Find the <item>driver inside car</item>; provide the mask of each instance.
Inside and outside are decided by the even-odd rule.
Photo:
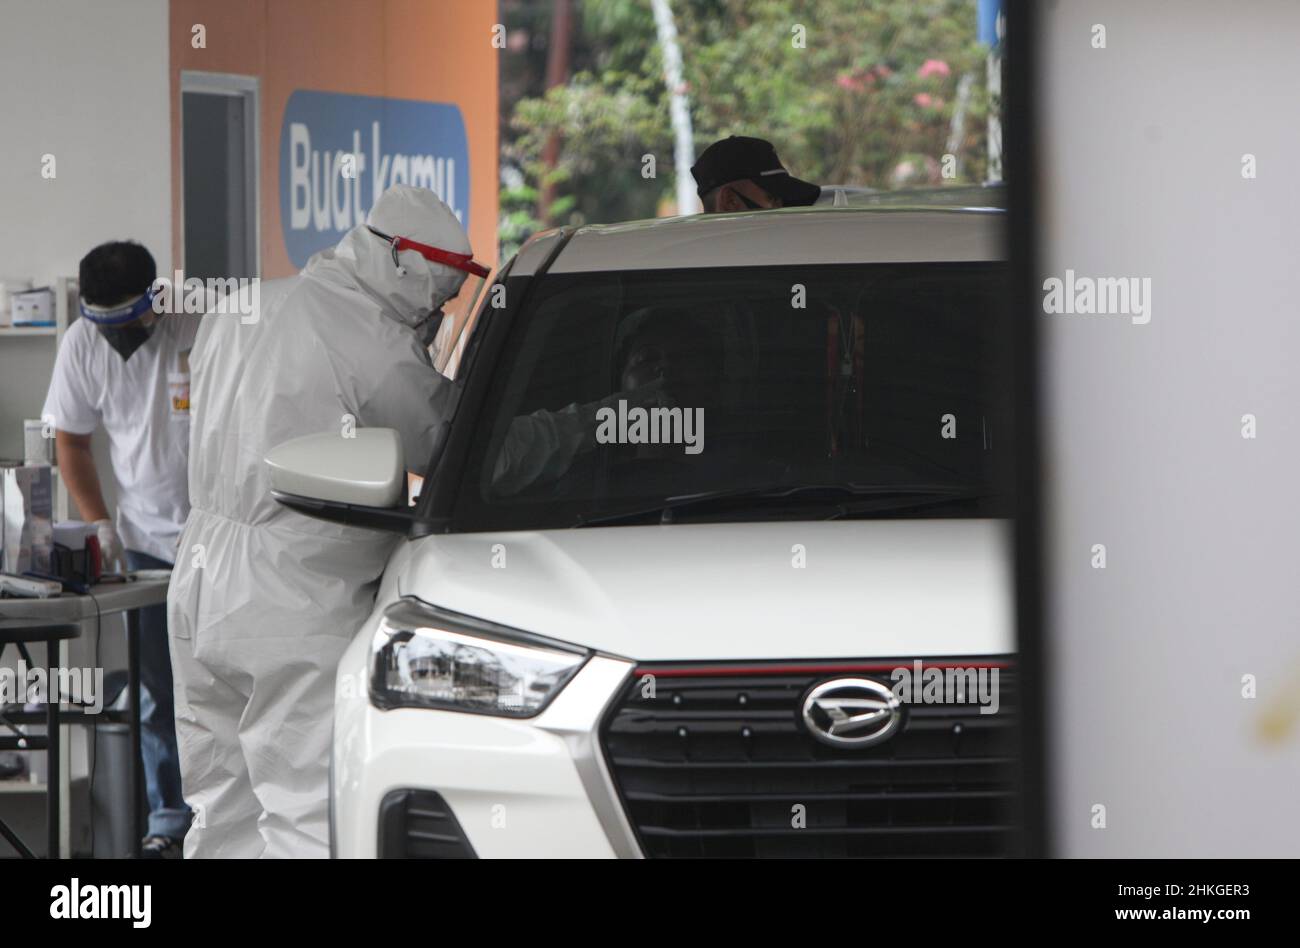
[[[717,361],[717,346],[709,342],[711,335],[684,311],[644,309],[631,314],[620,324],[614,350],[620,389],[602,399],[582,404],[573,403],[557,411],[541,410],[513,419],[494,465],[491,486],[497,496],[512,496],[534,486],[557,481],[568,471],[576,458],[596,448],[598,428],[603,409],[621,410],[704,406],[701,384]],[[641,450],[651,454],[665,445],[640,445]]]

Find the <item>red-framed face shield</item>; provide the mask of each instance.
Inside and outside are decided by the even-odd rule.
[[[400,275],[406,272],[399,259],[399,253],[406,250],[415,251],[431,262],[445,265],[468,275],[458,292],[435,310],[429,324],[421,330],[422,340],[429,346],[437,368],[443,372],[462,338],[490,272],[489,268],[473,260],[471,254],[462,254],[414,241],[404,237],[385,234],[372,226],[366,225],[371,233],[389,244],[394,266]]]
[[[429,261],[445,265],[484,279],[489,275],[490,270],[472,259],[472,254],[461,254],[417,242],[405,237],[389,235],[367,225],[371,233],[390,244],[392,259],[395,267],[402,270],[398,255],[401,251],[413,250]]]

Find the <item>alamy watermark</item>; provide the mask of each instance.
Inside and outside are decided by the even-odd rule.
[[[626,399],[618,399],[617,407],[605,406],[598,409],[595,416],[597,421],[596,440],[598,444],[668,445],[675,444],[684,445],[684,454],[697,455],[703,450],[704,428],[704,408],[630,406]]]
[[[1076,276],[1074,269],[1066,269],[1064,278],[1052,276],[1043,281],[1043,312],[1050,315],[1111,315],[1130,316],[1133,324],[1144,325],[1150,322],[1152,280],[1148,277],[1097,277]]]
[[[260,318],[260,278],[185,278],[182,270],[176,270],[172,279],[158,277],[151,288],[153,312],[158,315],[204,315],[209,314],[238,315],[242,324],[255,324]]]
[[[8,704],[47,704],[55,694],[59,700],[79,705],[87,714],[99,714],[103,708],[103,668],[28,667],[25,660],[20,659],[14,668],[0,666],[0,706]]]
[[[977,704],[980,714],[997,714],[1000,707],[1000,669],[996,666],[925,666],[921,660],[914,660],[912,667],[902,666],[894,668],[890,674],[893,695],[903,704]]]
[[[151,924],[152,888],[150,884],[83,884],[78,877],[72,877],[68,885],[54,885],[50,891],[50,918],[61,920],[90,919],[112,919],[129,920],[134,928],[148,928]]]

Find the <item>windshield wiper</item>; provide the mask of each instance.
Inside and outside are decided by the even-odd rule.
[[[973,500],[987,496],[989,491],[966,486],[940,485],[862,485],[849,483],[730,488],[669,497],[659,503],[645,507],[578,518],[575,527],[646,522],[673,523],[679,515],[724,510],[745,511],[802,506],[820,506],[832,508],[823,520],[883,511],[897,511],[944,503]]]

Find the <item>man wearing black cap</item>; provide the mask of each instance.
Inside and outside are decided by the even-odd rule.
[[[756,138],[732,136],[712,144],[704,151],[691,169],[705,213],[716,213],[812,205],[821,193],[820,187],[791,176],[781,163],[772,143]]]

